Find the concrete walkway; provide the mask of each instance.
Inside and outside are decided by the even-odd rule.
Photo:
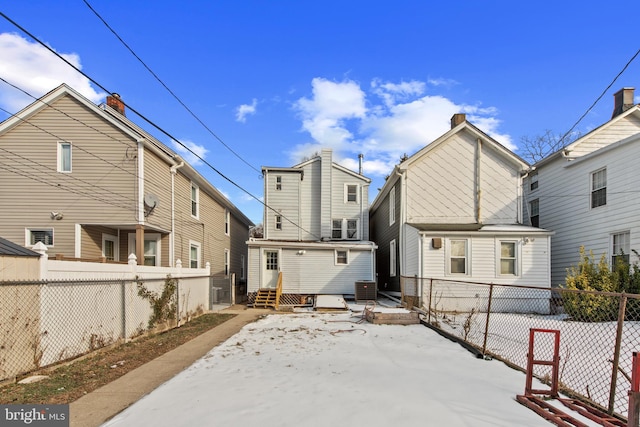
[[[171,351],[128,373],[116,380],[84,396],[70,404],[70,427],[94,427],[99,426],[183,370],[202,357],[210,350],[235,334],[245,325],[255,321],[265,314],[274,314],[273,310],[255,309],[247,309],[243,306],[235,306],[219,311],[221,313],[238,314],[235,317]]]

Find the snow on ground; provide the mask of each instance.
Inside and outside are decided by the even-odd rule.
[[[273,426],[402,426],[406,425],[495,427],[529,426],[549,427],[550,423],[516,401],[515,396],[524,392],[525,375],[495,360],[478,359],[459,345],[444,338],[423,325],[377,325],[361,322],[361,314],[351,312],[327,313],[307,312],[303,313],[269,315],[249,325],[181,373],[109,421],[103,426],[243,426],[250,425]]]

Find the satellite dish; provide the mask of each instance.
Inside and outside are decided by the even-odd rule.
[[[151,193],[149,193],[144,196],[144,202],[145,206],[152,209],[156,207],[159,203],[158,197]]]
[[[145,211],[145,216],[147,216],[151,214],[154,209],[158,206],[159,202],[158,197],[151,193],[147,193],[149,194],[145,194],[144,199]]]

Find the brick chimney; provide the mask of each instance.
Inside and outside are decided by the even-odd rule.
[[[466,121],[466,115],[462,113],[457,113],[452,116],[451,121],[451,129],[455,128],[457,126],[462,123]]]
[[[613,113],[611,119],[621,114],[629,109],[634,106],[634,88],[628,87],[623,88],[614,94],[614,108]]]
[[[121,99],[119,94],[115,93],[111,94],[113,95],[108,95],[106,98],[107,107],[108,106],[114,109],[124,116],[125,116],[125,105],[123,101]]]

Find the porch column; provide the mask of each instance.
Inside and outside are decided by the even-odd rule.
[[[135,252],[137,259],[137,265],[144,265],[144,225],[140,224],[136,224],[136,245]]]

